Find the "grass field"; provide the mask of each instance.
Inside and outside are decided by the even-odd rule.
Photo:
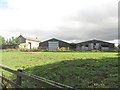
[[[34,74],[52,80],[57,81],[57,82],[72,86],[76,88],[85,88],[89,87],[106,88],[117,88],[119,84],[118,83],[118,57],[117,53],[113,52],[28,52],[10,51],[3,51],[2,54],[2,64],[9,67],[13,69],[18,69],[20,68],[25,70],[26,72]],[[28,85],[26,84],[28,83],[24,83],[24,86]]]

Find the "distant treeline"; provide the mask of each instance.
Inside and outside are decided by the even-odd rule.
[[[3,36],[0,36],[0,49],[14,49],[18,48],[19,43],[20,45],[20,40],[16,37],[12,37],[6,40],[5,39]]]
[[[17,44],[7,45],[2,44],[1,46],[0,44],[0,49],[17,49],[18,47],[18,45]]]

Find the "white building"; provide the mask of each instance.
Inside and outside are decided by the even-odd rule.
[[[21,41],[20,42],[19,48],[22,49],[37,49],[39,46],[40,40],[37,39],[39,38],[35,38],[25,37],[21,35],[17,38]]]

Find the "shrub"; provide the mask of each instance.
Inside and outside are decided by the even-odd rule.
[[[33,48],[35,49],[20,49],[20,51],[25,52],[36,52],[43,51],[41,49],[37,49]]]

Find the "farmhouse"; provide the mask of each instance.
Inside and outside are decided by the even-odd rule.
[[[53,38],[51,39],[50,39],[40,43],[39,46],[40,44],[40,48],[46,49],[50,51],[63,50],[69,50],[70,46],[70,44],[64,41]]]
[[[25,37],[21,35],[17,38],[21,41],[20,42],[19,48],[22,49],[37,49],[39,46],[40,41],[36,38]]]
[[[76,46],[76,50],[84,51],[93,50],[107,51],[113,51],[114,49],[114,44],[112,43],[110,43],[98,40],[91,40],[83,42],[77,44]]]

